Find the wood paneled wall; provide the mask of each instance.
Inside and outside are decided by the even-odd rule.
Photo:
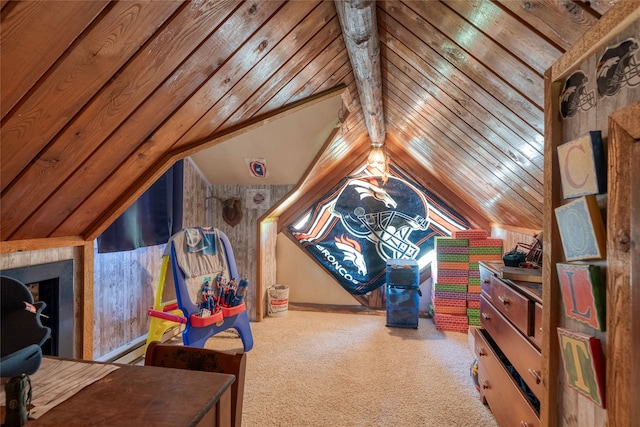
[[[503,240],[503,253],[508,252],[518,246],[518,250],[522,251],[526,251],[526,248],[517,245],[522,244],[529,245],[535,242],[534,236],[542,232],[542,230],[514,229],[510,227],[493,225],[491,229],[491,237],[499,238]]]
[[[630,418],[630,406],[637,406],[637,395],[632,395],[630,385],[631,342],[635,339],[630,333],[630,303],[629,262],[620,262],[612,248],[618,245],[619,221],[631,210],[628,194],[635,190],[616,169],[615,147],[609,134],[610,116],[615,112],[640,101],[640,86],[621,85],[620,91],[613,97],[598,96],[595,70],[606,47],[613,46],[630,37],[640,40],[640,4],[636,2],[625,2],[619,4],[585,35],[584,39],[558,61],[547,73],[545,112],[546,120],[545,150],[544,289],[543,379],[545,383],[545,397],[542,402],[541,419],[543,426],[564,427],[574,426],[587,427],[605,426],[616,427],[629,427],[637,425],[637,419]],[[607,331],[601,332],[564,317],[555,264],[565,260],[553,210],[569,201],[563,198],[557,161],[557,147],[586,134],[593,130],[601,130],[606,150],[609,152],[608,193],[597,198],[607,225],[607,259],[583,261],[583,263],[601,266],[607,277]],[[556,330],[558,326],[595,337],[600,340],[606,356],[606,409],[595,404],[567,384],[559,352]],[[586,111],[579,111],[575,117],[562,120],[559,113],[559,98],[565,79],[578,69],[583,70],[590,80],[586,90],[594,92],[596,105]],[[637,112],[629,121],[637,124],[638,118]]]
[[[257,315],[263,304],[264,294],[257,296],[257,282],[259,268],[258,249],[258,221],[263,214],[293,189],[293,185],[266,186],[262,185],[249,186],[230,185],[212,186],[212,194],[219,198],[226,199],[230,197],[236,197],[242,200],[243,216],[239,224],[233,227],[224,222],[222,218],[222,205],[217,199],[209,199],[208,209],[211,213],[211,225],[223,231],[228,237],[232,245],[239,274],[248,279],[249,287],[245,297],[251,320],[261,320]],[[263,203],[257,210],[249,207],[246,200],[248,190],[262,190],[269,193],[269,203]],[[275,251],[272,258],[275,267]]]
[[[99,254],[95,248],[94,259],[94,333],[93,352],[94,358],[100,358],[127,346],[147,333],[149,325],[147,310],[152,304],[159,280],[163,253],[166,245],[161,245],[122,252]],[[183,227],[210,224],[210,212],[206,209],[207,197],[210,192],[209,184],[191,160],[188,158],[184,160],[184,170]]]

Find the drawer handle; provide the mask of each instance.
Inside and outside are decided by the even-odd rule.
[[[484,350],[484,349],[476,347],[476,352],[479,356],[483,357],[481,356],[486,356],[487,353]]]
[[[481,315],[484,320],[490,320],[490,316],[486,313],[484,312],[483,311]]]
[[[508,305],[510,301],[508,297],[506,296],[501,296],[503,295],[499,296],[498,297],[499,301],[503,303],[503,305]]]
[[[484,284],[488,284],[490,283],[490,279],[486,279],[486,278],[482,280],[483,285]]]
[[[521,427],[528,427],[530,426],[528,422],[524,421],[521,421]]]
[[[532,369],[528,369],[529,374],[535,378],[536,384],[539,384],[541,380],[539,371],[537,371]]]
[[[490,388],[487,382],[486,381],[482,381],[482,388],[484,389],[488,389]]]

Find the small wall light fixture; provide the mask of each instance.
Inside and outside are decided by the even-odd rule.
[[[367,162],[369,166],[376,169],[383,175],[383,179],[385,184],[388,176],[388,154],[386,145],[383,143],[372,143]]]

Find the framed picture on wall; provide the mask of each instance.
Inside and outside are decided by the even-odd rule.
[[[558,263],[556,265],[563,302],[565,316],[603,332],[606,328],[605,308],[606,304],[606,294],[604,278],[600,266],[581,264]]]
[[[602,142],[601,131],[592,131],[585,135],[557,147],[559,168],[564,199],[574,198],[585,195],[596,194],[602,194],[607,191],[605,155]]]
[[[606,233],[601,213],[594,195],[580,197],[555,209],[555,214],[565,255],[566,260],[571,261],[595,259],[603,259],[606,255]]]
[[[605,380],[604,376],[605,372],[605,365],[601,342],[597,338],[558,327],[557,330],[563,364],[566,379],[569,386],[601,407],[605,407]]]

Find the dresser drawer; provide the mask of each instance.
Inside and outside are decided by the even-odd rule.
[[[533,327],[531,320],[533,316],[531,300],[498,278],[494,276],[492,276],[489,284],[483,284],[483,292],[487,299],[506,317],[526,336],[531,335],[531,331]]]
[[[541,381],[541,358],[539,350],[535,348],[526,336],[521,334],[487,299],[484,294],[481,298],[481,323],[494,341],[518,372],[534,394],[539,398],[543,395],[543,389]]]
[[[476,329],[475,349],[478,360],[478,379],[482,394],[490,407],[498,425],[502,427],[540,427],[539,417],[536,411],[526,398],[495,352],[489,340],[485,338],[484,331]]]
[[[534,308],[533,330],[532,333],[532,342],[540,349],[542,346],[542,310],[543,308],[541,304],[536,302]]]

